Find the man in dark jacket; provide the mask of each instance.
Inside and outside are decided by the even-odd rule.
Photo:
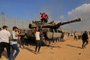
[[[88,35],[86,30],[82,35],[82,48],[85,48],[88,43]]]

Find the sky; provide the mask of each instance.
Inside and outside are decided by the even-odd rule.
[[[61,22],[65,21],[69,21],[68,20],[76,18],[81,17],[83,21],[82,22],[82,23],[76,23],[76,27],[75,24],[71,24],[66,26],[64,26],[64,28],[69,27],[66,29],[73,29],[75,28],[76,30],[80,30],[84,29],[82,30],[88,29],[89,31],[89,28],[78,28],[82,26],[82,25],[86,25],[84,23],[86,20],[84,19],[87,19],[88,22],[89,20],[90,22],[89,17],[90,16],[86,17],[86,13],[87,15],[90,14],[90,9],[89,11],[90,5],[89,7],[90,1],[90,0],[0,0],[0,12],[4,12],[5,14],[6,15],[10,17],[18,18],[28,20],[39,20],[40,18],[40,12],[46,12],[48,14],[50,22],[51,20],[58,21],[63,21]],[[85,26],[83,27],[89,26],[89,23]],[[84,9],[85,7],[86,9],[86,10]],[[78,12],[79,10],[79,14]],[[71,26],[72,25],[74,26]]]
[[[39,17],[40,15],[39,16],[40,12],[41,12],[45,11],[50,17],[50,18],[54,20],[54,19],[59,20],[59,17],[65,15],[63,16],[67,16],[67,12],[84,3],[86,1],[84,0],[0,0],[0,12],[2,12],[3,11],[6,15],[15,17],[27,19],[31,19],[31,20]]]

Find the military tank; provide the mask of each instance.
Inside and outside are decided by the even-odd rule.
[[[79,22],[81,21],[81,18],[79,18],[69,21],[56,23],[53,21],[47,23],[43,23],[40,21],[31,21],[33,22],[29,24],[29,28],[33,30],[34,28],[39,27],[41,30],[42,32],[44,29],[48,29],[48,31],[45,31],[44,34],[45,40],[46,38],[49,42],[49,44],[51,40],[52,41],[54,42],[54,40],[59,39],[60,39],[61,35],[61,32],[57,32],[57,29],[61,26],[72,23]]]

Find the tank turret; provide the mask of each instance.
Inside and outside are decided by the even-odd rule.
[[[33,21],[30,25],[29,23],[29,28],[34,28],[40,26],[42,26],[42,28],[46,28],[57,29],[61,26],[72,23],[79,22],[81,21],[81,18],[77,18],[79,19],[76,19],[69,21],[56,23],[54,21],[50,21],[52,22],[42,24],[40,21]]]

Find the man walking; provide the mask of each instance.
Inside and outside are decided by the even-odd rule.
[[[85,48],[88,43],[88,35],[86,30],[82,35],[82,48]]]
[[[10,59],[8,60],[15,60],[15,59],[19,53],[20,49],[19,51],[18,42],[18,34],[19,36],[18,32],[18,28],[15,26],[14,25],[13,30],[11,34],[12,39],[10,41],[11,48],[10,49]]]
[[[10,49],[9,39],[10,37],[10,32],[7,30],[8,26],[3,26],[3,28],[0,32],[0,58],[1,58],[2,53],[4,50],[5,47],[7,51],[7,56],[9,59]]]

